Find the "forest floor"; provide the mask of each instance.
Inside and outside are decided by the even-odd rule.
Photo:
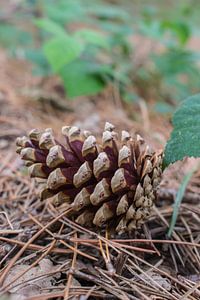
[[[66,101],[60,82],[56,78],[43,80],[32,77],[30,66],[26,63],[8,58],[4,51],[0,51],[0,218],[0,299],[26,300],[47,299],[157,299],[200,299],[200,256],[199,252],[200,242],[199,224],[200,220],[200,209],[199,198],[200,193],[199,174],[194,175],[187,189],[179,211],[179,215],[172,237],[168,238],[167,233],[173,210],[173,204],[179,187],[185,175],[197,161],[193,159],[186,159],[169,168],[164,174],[160,187],[156,206],[151,217],[142,229],[128,236],[110,238],[79,227],[74,223],[69,221],[56,210],[50,210],[45,206],[40,210],[41,204],[38,196],[39,188],[27,175],[22,163],[15,151],[15,141],[16,137],[25,135],[31,128],[53,128],[57,136],[61,135],[61,127],[65,125],[77,125],[100,136],[106,120],[115,125],[117,130],[128,130],[133,134],[138,133],[146,139],[155,149],[163,148],[170,134],[172,127],[169,118],[157,114],[152,110],[153,102],[146,103],[142,100],[140,105],[133,105],[126,107],[110,86],[101,94],[95,97],[83,97],[73,102]]]

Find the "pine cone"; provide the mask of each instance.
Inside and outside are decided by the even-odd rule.
[[[43,132],[34,128],[29,134],[29,137],[19,137],[16,142],[17,146],[17,151],[26,162],[31,177],[40,178],[45,179],[46,186],[41,192],[41,199],[46,199],[51,197],[54,205],[58,206],[65,202],[71,209],[71,215],[75,221],[83,226],[92,226],[103,227],[104,225],[115,226],[117,232],[130,231],[141,226],[145,220],[150,214],[153,203],[155,200],[155,191],[160,181],[161,177],[162,152],[156,152],[150,149],[139,135],[132,138],[127,131],[122,131],[121,142],[118,141],[118,136],[112,124],[106,123],[102,138],[102,144],[98,145],[95,137],[86,131],[82,132],[79,128],[66,126],[62,128],[62,133],[66,140],[66,145],[62,144],[55,139],[51,129],[47,129]]]

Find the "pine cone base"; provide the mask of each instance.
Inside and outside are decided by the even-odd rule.
[[[70,215],[76,222],[83,226],[90,227],[90,226],[103,227],[106,225],[114,227],[117,232],[131,231],[140,227],[149,216],[156,196],[156,189],[161,179],[162,169],[162,151],[154,152],[139,135],[133,137],[126,131],[122,131],[120,142],[118,138],[118,134],[114,131],[114,126],[107,122],[102,137],[102,144],[98,144],[95,137],[89,132],[81,130],[75,126],[66,126],[62,128],[62,132],[65,138],[65,143],[61,143],[56,140],[51,129],[46,129],[44,132],[34,128],[28,135],[28,137],[18,137],[16,143],[17,147],[17,151],[28,167],[30,176],[36,178],[42,178],[45,182],[45,186],[41,191],[41,200],[50,198],[54,206],[61,206],[64,202],[67,207],[71,208]]]

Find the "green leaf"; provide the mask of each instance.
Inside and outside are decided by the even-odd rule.
[[[163,30],[164,29],[170,31],[171,31],[171,33],[176,35],[178,39],[180,44],[182,45],[186,44],[189,39],[191,35],[191,31],[190,28],[185,22],[177,21],[164,20],[162,23]]]
[[[109,49],[109,44],[106,36],[99,32],[95,30],[89,29],[82,29],[78,31],[77,31],[74,36],[80,38],[86,42],[94,45],[97,46],[107,49]]]
[[[168,166],[169,164],[179,160],[181,160],[185,157],[200,157],[200,93],[187,99],[183,102],[181,106],[175,113],[173,117],[173,125],[174,129],[173,130],[170,138],[166,146],[164,154],[164,167]]]
[[[79,96],[86,95],[91,95],[95,94],[99,92],[103,89],[105,85],[98,74],[93,72],[91,68],[92,66],[91,62],[81,61],[82,60],[77,60],[65,66],[60,72],[60,75],[63,80],[65,89],[69,97],[72,98]]]
[[[65,36],[56,37],[45,43],[43,48],[47,59],[49,62],[54,72],[58,72],[62,67],[76,59],[78,57],[79,57],[83,49],[83,47],[76,39],[65,34]]]
[[[33,21],[35,25],[36,25],[40,28],[45,30],[50,33],[57,35],[65,35],[66,32],[65,32],[64,28],[57,23],[49,19],[45,18],[40,18],[42,19],[36,19]]]

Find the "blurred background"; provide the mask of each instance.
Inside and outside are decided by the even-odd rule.
[[[75,124],[98,133],[102,130],[105,120],[115,123],[117,127],[140,133],[158,147],[163,147],[171,131],[171,116],[180,102],[188,96],[200,92],[200,34],[199,30],[200,16],[200,4],[199,0],[175,1],[109,0],[111,1],[95,0],[91,1],[87,0],[1,0],[0,5],[0,122],[1,129],[0,138],[0,149],[7,149],[16,136],[23,134],[32,127],[52,127],[58,132],[61,126],[68,124]]]

